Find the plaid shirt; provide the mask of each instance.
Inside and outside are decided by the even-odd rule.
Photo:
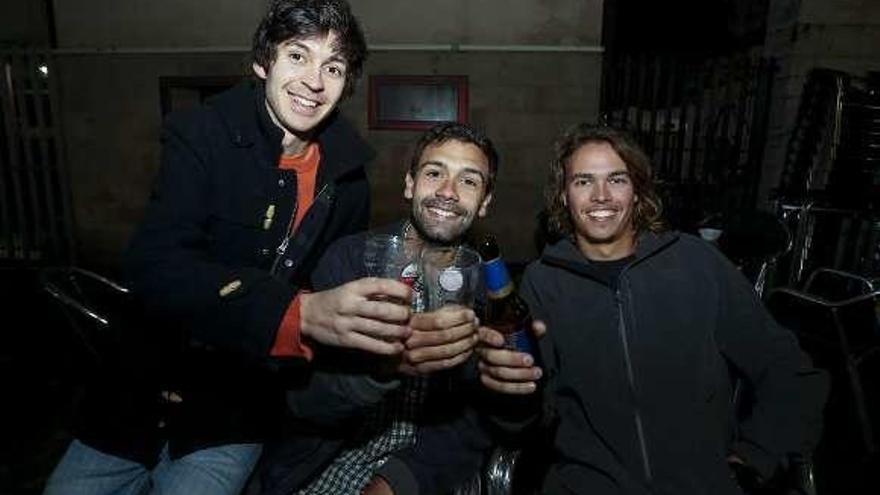
[[[374,472],[387,461],[391,453],[414,445],[416,440],[416,421],[425,399],[427,384],[427,377],[406,377],[402,382],[400,387],[391,394],[371,413],[353,441],[333,461],[316,480],[298,493],[302,495],[359,495],[372,477]]]
[[[414,445],[416,441],[416,424],[425,400],[428,382],[428,377],[403,377],[400,386],[373,409],[353,440],[347,446],[315,480],[304,489],[297,492],[298,495],[359,495],[377,470],[386,462],[392,453]],[[412,308],[414,312],[423,312],[425,307],[424,285],[420,276],[414,280]],[[403,271],[410,272],[411,266]]]

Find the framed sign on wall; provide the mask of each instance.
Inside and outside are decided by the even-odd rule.
[[[466,123],[468,118],[468,89],[467,76],[437,75],[424,76],[414,75],[374,75],[369,78],[368,116],[369,128],[377,129],[425,130],[440,122],[452,121]]]

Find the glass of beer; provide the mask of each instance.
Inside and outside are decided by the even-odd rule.
[[[478,293],[482,286],[481,258],[477,252],[465,246],[452,247],[448,246],[427,246],[422,251],[420,262],[423,277],[426,300],[427,310],[435,310],[445,305],[454,304],[473,308]]]

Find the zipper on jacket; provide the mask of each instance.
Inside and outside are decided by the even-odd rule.
[[[269,272],[275,274],[279,264],[289,245],[290,240],[294,234],[293,229],[294,222],[298,211],[298,201],[295,203],[286,228],[285,234],[280,243],[276,248],[276,256]],[[316,203],[325,192],[327,189],[327,184],[325,184],[316,195],[312,203]]]
[[[634,412],[634,421],[642,457],[644,474],[649,484],[652,480],[652,474],[646,442],[640,408],[638,404],[638,397],[635,378],[632,363],[628,342],[627,330],[624,317],[623,303],[620,288],[620,279],[615,294],[615,301],[618,309],[619,321],[619,335],[621,340],[627,375],[632,395]]]

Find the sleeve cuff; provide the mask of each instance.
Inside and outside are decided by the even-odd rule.
[[[311,361],[313,356],[313,352],[311,348],[302,342],[300,330],[300,292],[291,302],[284,315],[276,335],[274,344],[270,351],[270,356],[275,357],[299,357]]]
[[[390,486],[394,494],[406,494],[419,495],[419,487],[417,479],[407,465],[407,464],[395,457],[390,457],[387,462],[380,467],[376,474],[384,479]]]

